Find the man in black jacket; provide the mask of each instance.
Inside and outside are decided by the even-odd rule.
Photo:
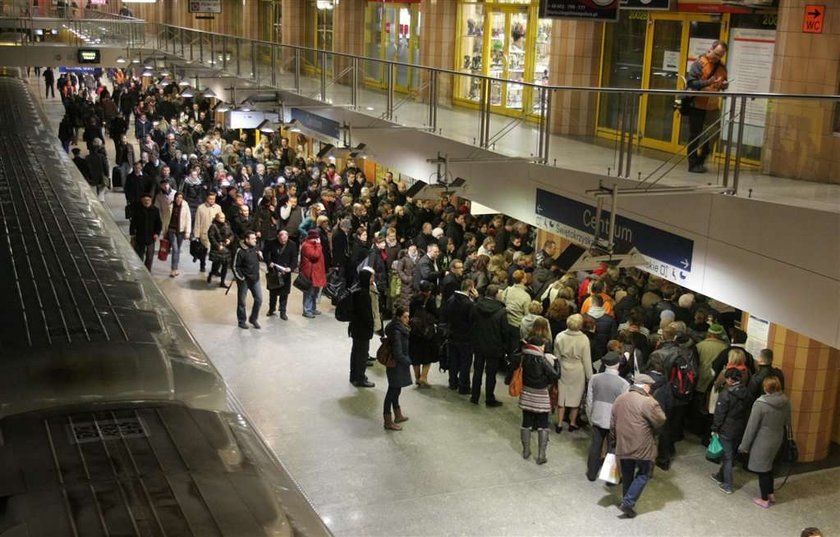
[[[155,243],[161,232],[162,224],[159,209],[153,206],[151,195],[144,194],[139,205],[135,206],[133,212],[129,228],[129,233],[132,238],[132,243],[136,252],[144,262],[147,269],[151,272],[155,251]]]
[[[773,351],[770,349],[762,349],[759,354],[756,364],[757,366],[755,374],[750,379],[748,388],[754,400],[764,394],[763,387],[763,383],[764,379],[770,376],[775,376],[779,378],[782,390],[784,390],[785,383],[784,380],[784,375],[781,369],[773,367]]]
[[[269,272],[273,271],[278,274],[281,285],[275,288],[269,288],[269,306],[267,315],[273,318],[279,299],[279,315],[282,320],[289,320],[286,313],[288,297],[291,289],[291,272],[297,268],[298,254],[297,244],[289,239],[288,231],[280,230],[277,234],[278,241],[268,241],[266,249],[265,259]]]
[[[487,407],[499,407],[502,403],[495,399],[494,392],[496,381],[496,375],[499,365],[513,344],[506,338],[509,333],[505,304],[498,299],[499,288],[496,284],[492,284],[487,287],[485,296],[478,299],[473,311],[473,320],[470,334],[475,353],[475,360],[473,377],[471,403],[478,404],[481,388],[481,378],[486,366],[485,395],[485,403]]]
[[[359,388],[370,388],[375,387],[375,383],[369,381],[365,374],[367,358],[369,354],[370,340],[373,336],[374,330],[374,323],[370,288],[374,270],[370,267],[365,267],[359,271],[357,282],[360,290],[352,292],[351,298],[352,302],[352,310],[348,331],[352,341],[350,361],[350,383]]]
[[[450,361],[449,368],[449,388],[465,395],[471,393],[470,386],[470,371],[473,359],[473,347],[471,337],[473,322],[473,299],[475,295],[475,288],[473,280],[465,280],[460,290],[455,292],[445,303],[442,311],[441,320],[448,324],[450,333],[448,349]],[[471,402],[478,404],[477,394]]]
[[[438,286],[441,273],[438,267],[437,262],[440,252],[439,248],[437,244],[429,244],[425,255],[421,257],[417,264],[414,275],[413,288],[420,289],[420,282],[427,281],[433,285],[434,293],[438,291]]]
[[[233,266],[233,271],[237,285],[237,316],[239,329],[248,329],[246,322],[246,313],[245,309],[248,291],[252,293],[253,301],[251,313],[248,319],[252,326],[257,329],[262,328],[258,322],[258,315],[262,302],[262,294],[260,284],[260,263],[262,254],[256,247],[256,235],[254,231],[248,231],[234,255]]]

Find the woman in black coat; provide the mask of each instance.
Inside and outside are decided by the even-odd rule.
[[[350,382],[355,386],[361,388],[368,388],[376,386],[373,382],[369,381],[365,374],[366,366],[369,353],[370,340],[373,336],[374,330],[374,320],[370,293],[371,279],[373,274],[372,270],[367,267],[359,272],[358,279],[359,290],[351,293],[352,309],[348,331],[352,341],[350,365]]]
[[[385,369],[388,381],[388,388],[384,402],[384,429],[389,430],[402,430],[399,424],[408,420],[402,413],[399,402],[399,398],[402,388],[412,385],[410,368],[411,362],[409,355],[409,326],[410,316],[408,311],[403,307],[397,307],[393,319],[385,329],[387,339],[390,343],[395,366]],[[393,407],[393,417],[391,412]]]
[[[210,244],[209,257],[212,264],[211,269],[207,277],[207,283],[210,283],[213,275],[219,275],[221,280],[219,287],[226,287],[225,281],[228,265],[231,255],[230,245],[233,243],[233,234],[230,226],[226,221],[224,213],[220,212],[216,216],[208,231],[208,237]]]
[[[436,332],[436,326],[438,319],[438,310],[436,306],[435,299],[431,292],[432,285],[426,281],[420,283],[420,292],[413,297],[410,303],[411,331],[410,335],[411,363],[413,367],[418,387],[429,387],[420,380],[426,378],[432,363],[437,362],[439,358],[439,347]]]

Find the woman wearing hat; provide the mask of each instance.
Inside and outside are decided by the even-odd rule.
[[[322,313],[316,309],[316,303],[321,289],[326,286],[326,272],[324,256],[322,247],[320,243],[320,232],[316,229],[310,229],[306,235],[306,239],[301,247],[300,274],[304,275],[311,283],[311,287],[307,290],[303,292],[303,317],[312,318]]]

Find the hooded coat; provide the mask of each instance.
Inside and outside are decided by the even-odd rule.
[[[746,427],[753,402],[752,396],[748,388],[740,383],[725,387],[721,392],[715,405],[714,418],[711,430],[723,436],[736,440],[740,440]]]
[[[755,472],[768,472],[772,470],[774,460],[785,437],[785,429],[791,426],[791,408],[789,400],[781,391],[776,393],[763,395],[756,400],[753,406],[739,450],[743,452],[749,452],[748,470]]]
[[[507,340],[507,336],[510,332],[508,328],[507,313],[504,303],[489,297],[480,297],[474,305],[471,333],[471,339],[476,354],[487,356],[503,356],[510,350],[513,343]]]

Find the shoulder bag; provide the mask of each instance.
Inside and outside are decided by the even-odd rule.
[[[376,358],[378,362],[387,368],[391,368],[396,367],[396,362],[394,357],[390,339],[388,337],[380,338],[381,344],[376,354]]]
[[[293,282],[293,286],[303,292],[309,291],[312,287],[312,282],[307,276],[300,272]]]

